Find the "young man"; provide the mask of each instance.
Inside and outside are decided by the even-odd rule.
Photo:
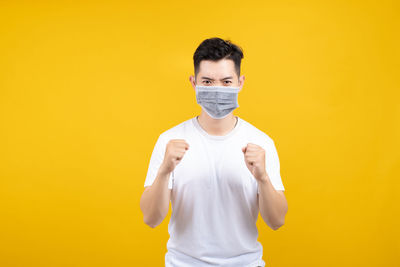
[[[195,75],[190,77],[191,86],[195,89],[197,103],[203,108],[200,115],[189,119],[161,133],[152,152],[140,204],[146,224],[153,228],[160,224],[167,215],[170,201],[172,206],[172,214],[168,227],[169,237],[165,259],[165,266],[170,267],[186,266],[191,267],[199,266],[264,267],[262,244],[257,241],[258,231],[256,224],[259,212],[267,225],[275,231],[283,225],[288,208],[280,173],[280,164],[274,141],[266,134],[241,118],[233,115],[232,111],[238,107],[238,92],[243,88],[244,76],[240,76],[240,65],[243,54],[242,49],[228,41],[218,38],[211,38],[203,41],[196,50],[194,56]]]

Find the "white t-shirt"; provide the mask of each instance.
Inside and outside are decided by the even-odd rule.
[[[163,160],[167,142],[172,139],[183,139],[189,144],[189,148],[170,176],[168,187],[172,190],[171,200],[172,212],[168,227],[170,237],[167,243],[167,252],[165,256],[165,267],[225,266],[236,267],[246,267],[265,266],[263,259],[263,248],[258,239],[258,230],[256,226],[259,210],[257,198],[258,190],[258,183],[246,166],[242,149],[248,143],[253,143],[262,147],[266,152],[266,170],[273,186],[277,190],[285,190],[280,175],[280,164],[274,141],[266,134],[249,123],[239,117],[235,128],[226,135],[218,136],[208,134],[198,123],[197,117],[193,117],[161,133],[156,143],[152,153],[144,186],[150,186],[156,178],[158,169]]]

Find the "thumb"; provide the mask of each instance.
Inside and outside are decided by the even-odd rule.
[[[246,152],[246,148],[248,147],[242,147],[242,152],[245,153]]]

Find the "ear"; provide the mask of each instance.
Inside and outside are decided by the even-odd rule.
[[[244,84],[245,76],[243,75],[242,74],[239,78],[239,86],[240,88],[239,93],[241,91]]]
[[[195,82],[195,77],[192,75],[189,76],[189,80],[191,84],[191,85],[193,88],[194,90],[196,85]]]

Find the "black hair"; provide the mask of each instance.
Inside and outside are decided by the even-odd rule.
[[[241,60],[243,57],[243,51],[241,47],[232,43],[230,40],[224,40],[215,36],[214,38],[205,39],[197,48],[193,56],[194,64],[195,78],[199,71],[200,64],[201,60],[210,60],[217,61],[221,59],[230,59],[234,61],[235,67],[236,72],[238,77],[240,76],[240,70]]]

